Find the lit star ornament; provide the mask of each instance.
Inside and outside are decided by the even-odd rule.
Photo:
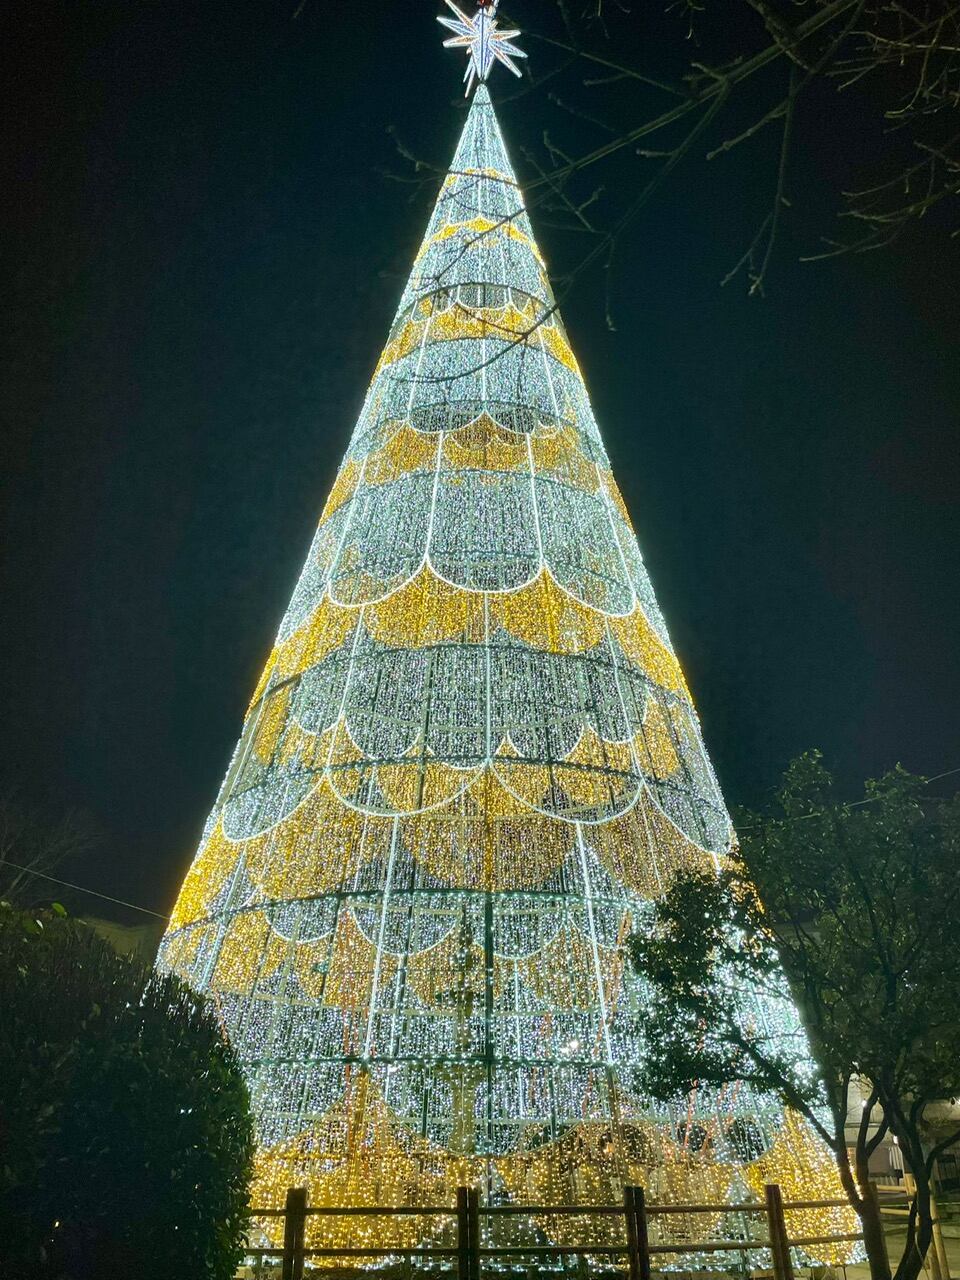
[[[496,13],[499,0],[481,0],[476,14],[472,18],[463,13],[451,0],[444,0],[456,17],[452,19],[441,15],[436,20],[456,34],[443,42],[445,47],[465,48],[468,56],[468,63],[464,78],[466,82],[465,96],[469,95],[475,81],[486,81],[495,61],[499,61],[518,77],[521,73],[513,58],[526,58],[526,54],[510,41],[520,34],[519,30],[497,31]]]

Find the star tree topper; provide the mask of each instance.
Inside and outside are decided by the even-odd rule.
[[[445,47],[458,47],[467,50],[468,62],[464,78],[466,82],[465,96],[469,95],[475,80],[486,81],[495,61],[499,61],[518,77],[522,74],[512,58],[528,56],[510,41],[520,34],[519,30],[497,31],[496,15],[499,0],[478,0],[478,11],[472,18],[463,13],[451,0],[444,0],[456,17],[452,18],[441,16],[436,20],[456,34],[443,42]]]

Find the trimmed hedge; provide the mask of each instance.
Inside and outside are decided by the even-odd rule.
[[[0,1272],[6,1280],[168,1280],[172,1275],[208,1280],[231,1280],[241,1255],[253,1142],[247,1091],[236,1059],[211,1008],[174,978],[155,975],[146,965],[122,957],[83,924],[53,912],[34,917],[1,905],[0,916]]]

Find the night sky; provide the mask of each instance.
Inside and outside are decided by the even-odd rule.
[[[386,127],[419,156],[445,167],[462,123],[461,55],[441,50],[433,0],[339,4],[292,0],[53,4],[39,1],[7,11],[6,133],[12,141],[3,188],[5,288],[0,694],[3,722],[0,783],[50,810],[83,809],[102,833],[98,847],[61,874],[157,911],[168,912],[240,730],[243,713],[295,581],[418,244],[434,191],[393,180],[412,175]],[[793,754],[817,744],[846,786],[897,763],[928,775],[960,765],[958,639],[960,246],[935,219],[886,251],[804,265],[798,258],[835,231],[836,189],[851,182],[844,137],[864,147],[863,177],[882,142],[868,99],[823,93],[799,117],[787,222],[765,300],[719,282],[740,256],[769,204],[777,139],[764,136],[711,163],[695,156],[639,218],[615,258],[610,332],[599,275],[586,275],[562,306],[656,588],[705,725],[706,740],[730,803],[759,803]],[[596,146],[607,135],[567,115],[541,91],[522,94],[500,68],[490,86],[522,182],[534,176],[523,150],[547,130],[574,149]],[[680,17],[667,18],[634,4],[635,47],[618,49],[659,75],[692,53]],[[631,154],[595,177],[607,186],[596,217],[614,217],[651,163]],[[569,270],[586,249],[532,207],[534,225],[554,276]],[[710,138],[713,146],[768,107],[769,80],[748,87]],[[548,23],[546,0],[513,0],[510,16],[529,27]],[[530,65],[540,74],[556,56],[529,37]],[[638,96],[630,119],[643,119],[660,100]],[[596,100],[571,80],[563,92],[589,108]]]

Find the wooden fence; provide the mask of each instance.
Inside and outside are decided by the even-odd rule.
[[[763,1268],[777,1280],[794,1280],[790,1248],[861,1240],[860,1232],[801,1237],[788,1236],[784,1211],[848,1207],[846,1199],[783,1202],[780,1186],[767,1184],[764,1203],[661,1205],[647,1204],[643,1187],[626,1186],[621,1205],[577,1206],[481,1205],[476,1188],[458,1187],[456,1206],[392,1207],[349,1207],[309,1206],[306,1188],[290,1188],[283,1209],[253,1209],[254,1218],[276,1217],[284,1219],[284,1248],[248,1248],[248,1256],[281,1260],[281,1280],[303,1280],[306,1259],[348,1260],[404,1258],[410,1266],[434,1260],[459,1280],[481,1280],[484,1260],[499,1260],[501,1267],[511,1258],[547,1261],[566,1257],[617,1260],[630,1280],[649,1280],[660,1256],[733,1252],[745,1255],[768,1250],[772,1265]],[[307,1219],[313,1216],[346,1218],[408,1216],[455,1222],[455,1233],[448,1247],[351,1246],[307,1247],[306,1240]],[[519,1215],[530,1217],[619,1218],[623,1223],[622,1244],[596,1244],[484,1245],[480,1221]],[[650,1243],[648,1219],[665,1215],[728,1214],[733,1213],[766,1218],[766,1236],[759,1238],[700,1242]]]

